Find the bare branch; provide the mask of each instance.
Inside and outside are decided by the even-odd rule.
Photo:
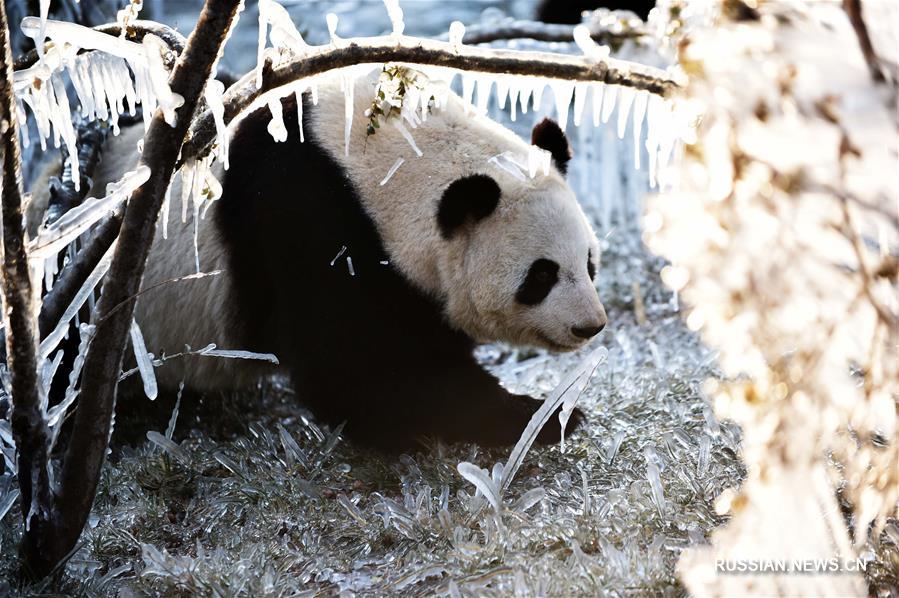
[[[680,87],[680,82],[672,75],[658,68],[610,58],[594,62],[583,57],[541,52],[526,52],[454,45],[449,43],[405,36],[399,37],[385,37],[344,39],[339,47],[325,46],[318,47],[286,64],[265,71],[262,88],[256,89],[255,73],[248,74],[228,89],[223,98],[226,124],[248,108],[261,96],[267,92],[328,71],[361,64],[397,62],[446,67],[462,70],[612,84],[645,90],[665,97]],[[190,138],[181,155],[185,160],[206,154],[215,135],[213,114],[207,109],[192,126]]]
[[[2,215],[3,248],[2,281],[6,349],[12,380],[13,405],[11,423],[18,454],[18,479],[21,491],[22,512],[32,533],[26,535],[26,546],[35,553],[42,552],[49,537],[46,533],[50,520],[52,501],[48,472],[48,430],[40,403],[36,363],[36,330],[32,307],[32,290],[25,243],[18,123],[14,104],[13,67],[5,3],[0,3],[0,65],[2,69],[0,80],[0,151],[3,163],[2,186]]]
[[[105,455],[115,401],[116,385],[121,368],[126,339],[133,314],[134,300],[130,299],[139,288],[151,242],[154,236],[158,214],[192,115],[241,2],[237,0],[207,0],[197,24],[177,62],[171,78],[171,89],[184,97],[184,105],[177,110],[177,120],[174,127],[167,126],[160,111],[155,114],[147,134],[141,163],[151,169],[151,178],[133,194],[127,206],[118,242],[93,319],[102,322],[87,352],[83,368],[79,402],[71,437],[62,466],[57,504],[56,535],[52,551],[28,554],[41,572],[46,573],[77,540],[90,511]],[[127,305],[110,315],[111,310],[124,300]]]
[[[859,45],[866,61],[873,80],[879,82],[884,81],[884,76],[870,38],[863,18],[861,0],[843,0],[843,7],[846,12],[858,39]]]
[[[477,44],[516,39],[529,39],[544,42],[574,42],[574,25],[547,23],[536,21],[506,19],[496,24],[484,25],[477,24],[466,27],[463,39],[465,44]],[[591,23],[591,37],[600,44],[612,44],[619,43],[627,39],[634,39],[649,35],[648,29],[644,26],[623,27],[619,30],[615,30],[603,28],[597,29]],[[445,34],[439,38],[443,41],[447,41],[449,35]]]

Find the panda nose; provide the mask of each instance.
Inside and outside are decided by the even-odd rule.
[[[599,324],[601,325],[580,327],[575,326],[571,328],[571,332],[577,337],[584,339],[588,339],[593,337],[599,333],[604,327],[604,324]]]

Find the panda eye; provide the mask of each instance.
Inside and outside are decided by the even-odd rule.
[[[532,306],[539,304],[549,293],[558,281],[559,264],[551,260],[542,258],[532,263],[526,275],[525,279],[518,288],[515,297],[520,304]]]
[[[587,268],[588,275],[591,280],[595,280],[596,272],[596,268],[592,260],[592,253],[588,251]]]

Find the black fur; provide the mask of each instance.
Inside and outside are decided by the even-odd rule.
[[[452,182],[444,192],[439,203],[437,214],[437,220],[439,228],[444,239],[449,239],[465,224],[473,225],[490,215],[498,206],[501,193],[500,187],[492,177],[482,174],[476,174],[458,179]]]
[[[596,273],[596,267],[592,259],[592,252],[588,251],[587,267],[588,275],[590,279],[595,281]]]
[[[537,305],[543,301],[558,281],[559,264],[549,259],[541,258],[534,261],[531,265],[525,279],[517,289],[515,297],[519,303],[530,306]]]
[[[236,298],[220,298],[233,305],[243,349],[275,353],[290,370],[298,395],[320,419],[333,425],[347,420],[346,435],[359,442],[390,450],[409,449],[421,435],[437,436],[450,441],[475,441],[485,446],[514,444],[540,402],[507,393],[473,358],[474,340],[447,325],[440,306],[412,286],[393,266],[379,263],[389,259],[374,224],[364,211],[356,190],[339,166],[317,142],[314,128],[306,121],[304,143],[299,142],[294,95],[284,101],[285,124],[291,133],[285,143],[275,143],[266,131],[270,113],[264,108],[244,120],[231,143],[230,162],[214,221],[230,256],[230,269],[236,284]],[[549,424],[540,438],[543,442],[558,441],[559,428]],[[330,263],[343,245],[348,249],[331,267]],[[345,259],[351,257],[356,276],[351,276]],[[578,415],[568,425],[573,429],[582,418]],[[306,116],[315,108],[305,101]]]
[[[567,166],[572,156],[572,152],[567,137],[556,122],[547,118],[545,118],[533,128],[531,143],[547,151],[551,154],[553,160],[559,170],[563,175],[567,173]]]

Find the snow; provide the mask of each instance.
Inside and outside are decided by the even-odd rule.
[[[392,31],[393,36],[402,36],[405,26],[403,19],[403,12],[400,6],[399,0],[383,0],[391,23]]]

